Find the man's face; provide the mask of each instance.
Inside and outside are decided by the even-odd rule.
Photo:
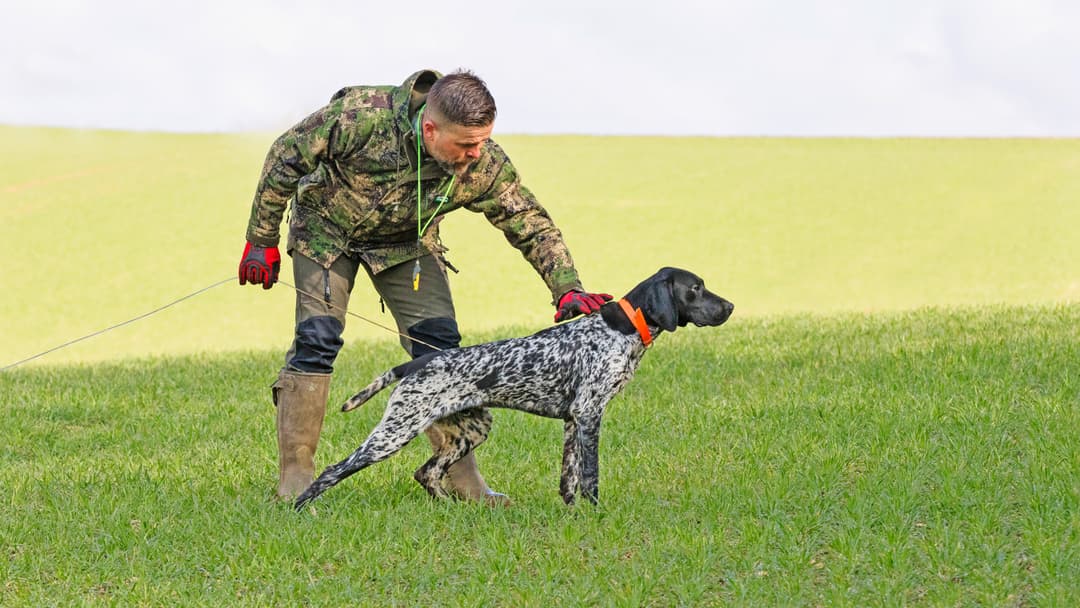
[[[446,172],[460,176],[480,157],[482,148],[492,134],[493,124],[481,127],[474,127],[457,125],[445,120],[440,125],[425,117],[422,124],[425,149]]]

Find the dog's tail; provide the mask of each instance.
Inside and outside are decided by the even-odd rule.
[[[392,368],[378,377],[366,387],[345,402],[341,408],[341,412],[348,412],[358,407],[385,388],[425,366],[437,353],[431,353],[404,364]]]
[[[364,403],[381,390],[399,380],[401,378],[395,373],[396,367],[382,374],[366,387],[347,400],[341,407],[341,412],[347,412],[356,408]]]

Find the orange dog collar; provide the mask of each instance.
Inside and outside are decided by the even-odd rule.
[[[643,342],[644,346],[648,347],[652,341],[652,336],[647,326],[643,315],[640,309],[634,308],[630,305],[628,301],[624,299],[620,299],[618,303],[625,314],[637,330]]]

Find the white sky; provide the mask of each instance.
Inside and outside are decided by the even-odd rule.
[[[755,135],[1080,136],[1080,3],[1073,0],[627,0],[620,2],[577,0],[415,2],[202,0],[167,2],[112,0],[5,0],[0,16],[0,123],[175,131],[281,131],[324,103],[335,90],[347,84],[398,84],[414,70],[470,68],[487,80],[500,108],[497,133],[535,133]]]

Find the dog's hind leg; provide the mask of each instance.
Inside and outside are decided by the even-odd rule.
[[[349,476],[376,462],[371,456],[367,441],[365,443],[346,459],[328,467],[314,480],[312,484],[299,495],[294,503],[294,507],[298,512],[307,504],[319,496],[324,492]]]
[[[435,432],[428,435],[436,435],[438,439],[431,442],[436,453],[415,472],[414,478],[433,498],[444,498],[450,496],[443,483],[448,469],[483,442],[487,437],[493,421],[491,413],[486,408],[472,408],[451,415],[436,421],[431,427]]]
[[[476,399],[443,401],[436,392],[420,390],[416,387],[404,391],[399,389],[390,396],[384,417],[360,447],[344,460],[327,468],[296,500],[294,507],[298,510],[336,484],[360,470],[390,457],[437,420],[477,406]],[[470,447],[465,449],[452,460],[451,464],[469,451]],[[489,419],[486,427],[490,427],[490,413]],[[475,437],[469,437],[470,441],[475,441]]]
[[[303,506],[346,478],[367,467],[386,459],[396,453],[430,424],[431,419],[421,415],[419,411],[394,407],[394,397],[391,397],[387,413],[361,446],[345,459],[326,468],[305,491],[299,495],[294,505],[297,510],[301,510]]]

